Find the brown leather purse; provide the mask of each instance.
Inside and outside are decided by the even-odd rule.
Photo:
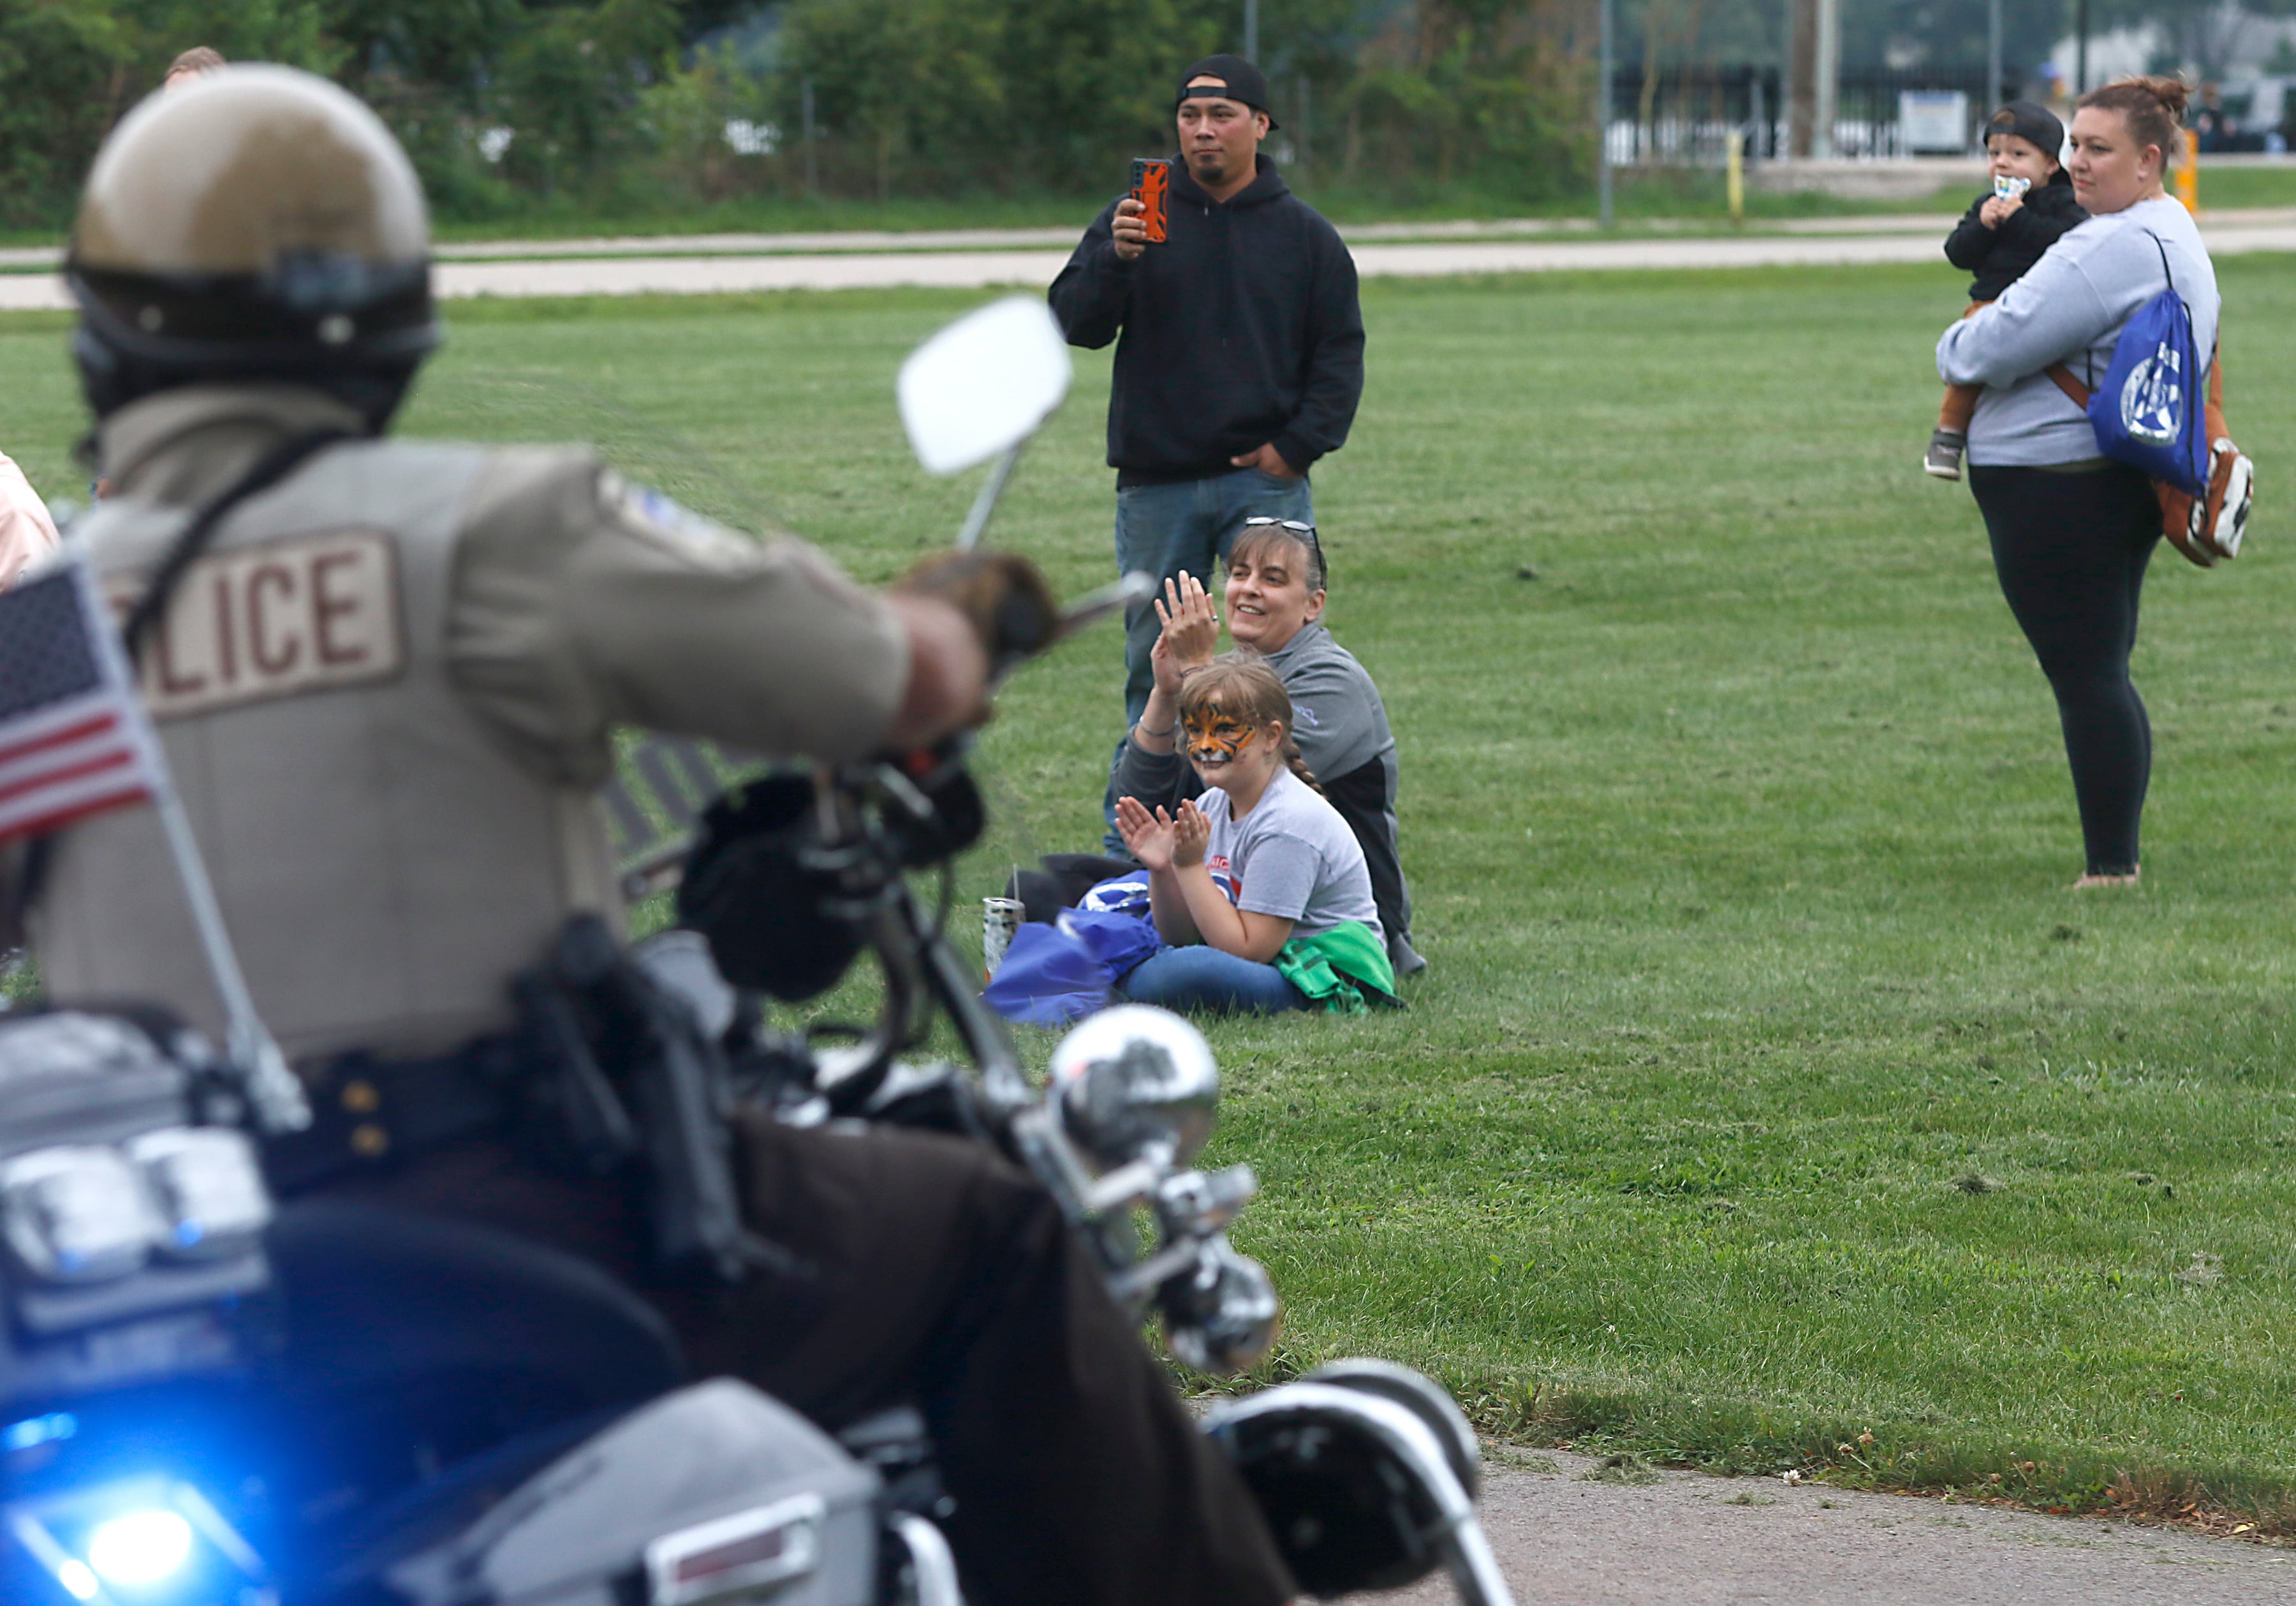
[[[2252,502],[2254,465],[2229,438],[2223,411],[2220,351],[2212,349],[2203,421],[2210,445],[2210,467],[2206,496],[2195,496],[2158,479],[2152,482],[2161,510],[2163,534],[2188,561],[2204,569],[2238,555]],[[2068,397],[2086,413],[2092,392],[2061,362],[2044,371]]]

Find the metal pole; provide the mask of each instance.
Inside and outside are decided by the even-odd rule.
[[[262,1131],[273,1135],[305,1129],[312,1118],[302,1087],[255,1010],[190,823],[171,780],[165,774],[153,799],[212,977],[225,1009],[228,1057],[246,1078],[247,1092]]]
[[[1835,156],[1834,135],[1837,119],[1841,53],[1840,0],[1817,0],[1814,125],[1811,153],[1814,159],[1825,160]]]
[[[1612,91],[1614,73],[1613,0],[1599,0],[1599,79],[1597,101],[1597,147],[1599,223],[1605,230],[1613,225],[1613,178],[1609,143],[1609,133],[1612,112]]]
[[[817,166],[816,147],[815,102],[812,84],[808,75],[801,79],[801,109],[806,191],[809,196],[817,193]]]
[[[1988,118],[1993,109],[2003,102],[2004,61],[2002,0],[1988,0],[1987,76],[1983,104],[1978,109],[1980,119]]]
[[[311,1115],[304,1090],[255,1008],[200,849],[156,732],[135,692],[135,679],[122,643],[111,631],[97,631],[96,650],[105,658],[108,678],[126,691],[132,726],[152,782],[152,797],[226,1018],[227,1057],[244,1078],[244,1088],[261,1131],[270,1135],[301,1130],[310,1126]],[[84,540],[74,537],[69,557],[88,619],[100,620],[110,617],[96,586]]]
[[[971,551],[978,545],[984,530],[1009,481],[1021,451],[1021,444],[1017,444],[999,456],[988,479],[984,482],[955,544],[959,551]]]
[[[2077,10],[2077,50],[2074,94],[2076,98],[2087,92],[2088,70],[2089,0],[2079,0]]]
[[[1815,84],[1817,74],[1817,0],[1788,0],[1788,46],[1784,111],[1787,130],[1786,154],[1791,160],[1811,158],[1815,116]]]
[[[1244,38],[1242,53],[1245,60],[1257,64],[1259,53],[1259,15],[1258,0],[1245,0],[1243,25]]]

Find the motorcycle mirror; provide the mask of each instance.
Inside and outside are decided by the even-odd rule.
[[[900,369],[897,389],[900,414],[915,455],[929,473],[949,476],[1015,449],[1039,428],[1065,396],[1072,372],[1065,338],[1042,298],[1016,295],[990,304],[952,322],[912,352]]]

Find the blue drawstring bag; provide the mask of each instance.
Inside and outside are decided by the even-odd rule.
[[[2092,389],[2086,407],[2102,453],[2194,497],[2207,495],[2211,464],[2204,414],[2204,383],[2189,307],[2176,290],[2162,242],[2153,235],[2169,287],[2136,312],[2119,337],[2105,381]]]
[[[1007,1020],[1055,1028],[1080,1019],[1106,1005],[1111,993],[1106,969],[1082,941],[1053,925],[1030,922],[1017,928],[995,976],[982,995],[984,1001]]]
[[[1102,913],[1118,913],[1148,917],[1151,907],[1150,882],[1147,873],[1144,871],[1103,881],[1087,890],[1078,901],[1076,907],[1080,910]]]
[[[1133,969],[1165,946],[1145,908],[1136,912],[1079,908],[1062,912],[1057,923],[1061,930],[1082,943],[1101,964],[1111,986],[1120,980]]]
[[[1007,1020],[1051,1028],[1078,1020],[1108,1004],[1114,983],[1164,946],[1146,914],[1080,908],[1062,911],[1056,923],[1026,922],[1018,929],[993,979],[982,995],[984,1001]]]

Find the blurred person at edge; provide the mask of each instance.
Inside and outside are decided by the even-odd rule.
[[[1344,444],[1362,392],[1364,334],[1354,262],[1332,225],[1291,193],[1259,144],[1275,128],[1264,76],[1242,58],[1221,53],[1188,67],[1176,85],[1176,126],[1182,153],[1170,176],[1168,241],[1149,245],[1140,202],[1119,198],[1094,222],[1047,294],[1070,344],[1098,349],[1115,340],[1106,461],[1119,471],[1114,543],[1119,572],[1142,569],[1160,580],[1218,572],[1244,518],[1256,515],[1314,522],[1308,474],[1316,461]],[[1144,602],[1128,615],[1125,694],[1127,722],[1137,720],[1152,688],[1151,653],[1160,630],[1155,611]],[[1104,801],[1114,850],[1113,795]]]
[[[176,91],[188,86],[204,77],[226,66],[226,59],[211,46],[199,45],[184,51],[171,63],[163,79],[161,88],[166,91]]]
[[[11,586],[18,577],[53,551],[58,543],[58,532],[45,504],[33,488],[19,466],[5,455],[0,455],[0,590]]]
[[[2140,876],[2139,831],[2152,756],[2149,717],[2129,676],[2144,571],[2163,529],[2153,485],[2141,471],[2103,456],[2089,418],[2047,372],[2062,363],[2093,390],[2108,371],[2124,326],[2170,282],[2190,308],[2196,348],[2207,355],[2189,394],[2203,395],[2217,341],[2220,301],[2212,264],[2192,216],[2163,189],[2171,153],[2181,150],[2187,86],[2173,78],[2119,80],[2081,97],[2071,126],[2067,168],[2087,220],[2063,235],[1997,299],[1947,329],[1936,348],[1939,373],[1947,383],[1984,385],[1968,434],[1969,481],[1986,525],[2000,586],[2053,690],[2059,709],[2087,861],[2077,888],[2134,885]]]
[[[1035,570],[1010,553],[931,558],[890,594],[867,594],[795,538],[746,539],[610,471],[586,448],[475,447],[393,437],[389,426],[438,340],[427,211],[412,163],[374,113],[335,84],[285,67],[239,66],[141,104],[110,135],[90,173],[65,270],[81,314],[72,348],[116,495],[86,517],[90,560],[112,597],[136,600],[176,576],[154,609],[174,649],[146,660],[145,696],[176,773],[200,778],[184,800],[256,1001],[320,1112],[308,1131],[267,1139],[266,1168],[283,1195],[447,1219],[573,1257],[644,1297],[673,1332],[694,1376],[739,1375],[832,1430],[898,1402],[931,1422],[967,1595],[1006,1606],[1282,1606],[1296,1594],[1259,1508],[1230,1463],[1197,1429],[1049,1193],[989,1146],[921,1133],[798,1128],[754,1106],[726,1118],[744,1226],[784,1254],[696,1287],[661,1264],[650,1210],[629,1178],[551,1162],[561,1149],[518,1116],[563,1067],[521,1021],[512,982],[551,955],[570,919],[619,929],[624,910],[596,793],[614,772],[613,729],[644,725],[835,765],[915,750],[987,718],[991,658],[1056,610]],[[0,945],[24,910],[53,997],[143,1000],[212,1030],[215,1000],[154,815],[126,808],[77,820],[46,839],[45,888],[24,898],[25,852],[0,852]],[[266,574],[291,583],[284,600],[259,627],[248,598]],[[638,1043],[622,1037],[594,1048],[607,1076],[626,1079]]]

